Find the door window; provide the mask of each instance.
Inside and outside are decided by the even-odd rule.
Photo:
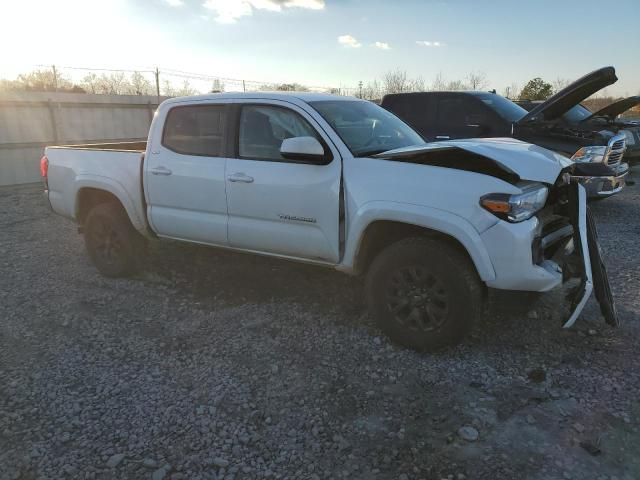
[[[491,135],[496,128],[496,115],[481,102],[469,95],[461,95],[442,98],[438,101],[437,123],[439,129],[456,138],[464,138]]]
[[[283,140],[294,137],[309,136],[316,138],[322,142],[311,125],[298,114],[286,108],[269,106],[250,105],[242,108],[241,112],[239,130],[239,157],[256,160],[287,161],[280,153],[280,148]]]
[[[226,109],[224,105],[199,105],[195,106],[174,107],[170,110],[166,118],[162,144],[167,148],[181,154],[202,156],[223,157],[224,141],[224,127],[226,119]]]
[[[477,102],[470,98],[458,97],[452,97],[450,98],[444,98],[439,101],[437,120],[437,124],[446,127],[451,127],[458,128],[470,125],[474,125],[486,123],[486,113]]]

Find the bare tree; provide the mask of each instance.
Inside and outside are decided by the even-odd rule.
[[[487,88],[489,84],[486,74],[481,71],[476,72],[470,72],[466,78],[468,87],[472,90],[483,90]]]
[[[89,93],[93,94],[100,93],[99,79],[97,75],[92,72],[84,77],[81,82],[81,86]]]
[[[421,92],[426,91],[426,84],[424,79],[422,76],[418,76],[410,81],[410,90],[416,92]]]
[[[509,86],[505,87],[503,91],[503,96],[509,99],[515,99],[519,97],[520,90],[518,85],[514,82],[512,82]]]
[[[553,88],[553,92],[556,93],[558,92],[570,84],[571,82],[570,80],[559,77],[556,78],[556,79],[551,82]]]
[[[444,79],[442,72],[439,72],[436,76],[431,87],[432,90],[437,91],[445,90],[447,89],[447,85]]]
[[[378,100],[382,98],[382,89],[378,80],[373,80],[373,82],[369,82],[363,87],[362,92],[362,98],[369,100]]]
[[[71,91],[84,92],[81,88],[75,85],[57,69],[43,69],[35,70],[29,73],[21,74],[14,80],[3,80],[3,89],[8,90],[45,91]]]
[[[216,78],[213,82],[211,92],[213,93],[224,92],[225,90],[225,85],[221,80]]]
[[[163,95],[172,97],[179,96],[187,96],[196,94],[197,92],[190,84],[189,80],[184,80],[182,86],[178,88],[174,87],[172,83],[168,80],[164,80],[162,89]]]
[[[125,76],[123,72],[119,72],[117,73],[113,73],[109,75],[103,74],[100,76],[97,82],[98,86],[98,93],[107,94],[123,94],[126,87],[127,82]]]
[[[406,92],[410,90],[410,82],[408,79],[406,71],[398,69],[394,71],[389,71],[385,73],[382,80],[383,84],[383,88],[385,92],[389,94]]]
[[[309,89],[305,86],[298,83],[282,83],[284,84],[279,84],[275,86],[275,90],[280,91],[308,91]]]
[[[452,91],[467,90],[468,86],[461,80],[452,80],[454,81],[449,81],[447,84],[446,90]]]
[[[138,95],[151,95],[154,93],[154,89],[152,83],[139,72],[135,71],[130,77],[127,83],[126,88],[126,93]]]

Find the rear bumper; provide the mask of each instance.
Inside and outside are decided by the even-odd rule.
[[[573,177],[581,183],[584,187],[588,198],[604,198],[609,197],[621,191],[625,185],[625,178],[629,172],[629,165],[625,162],[611,168],[613,175],[607,176],[577,176]]]

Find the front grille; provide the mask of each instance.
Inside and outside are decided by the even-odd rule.
[[[626,149],[626,137],[623,135],[617,135],[610,140],[608,144],[607,153],[605,161],[608,165],[613,166],[620,164],[622,160],[624,153]]]

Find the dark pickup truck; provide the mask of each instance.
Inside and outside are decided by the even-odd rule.
[[[640,122],[620,118],[621,114],[640,104],[640,96],[632,96],[617,101],[597,111],[593,112],[581,104],[577,104],[562,115],[562,121],[573,128],[584,131],[604,130],[614,134],[625,134],[627,148],[624,157],[629,164],[640,162]],[[544,102],[541,101],[521,100],[515,102],[529,112]]]
[[[599,90],[616,82],[617,78],[613,67],[605,67],[584,76],[535,107],[529,112],[512,101],[494,93],[477,91],[423,92],[384,95],[381,105],[408,123],[428,141],[484,137],[511,137],[541,146],[559,153],[576,162],[575,175],[585,187],[590,198],[602,198],[610,196],[622,190],[629,167],[622,159],[626,149],[626,135],[600,128],[576,128],[563,122],[562,116],[573,107]]]

